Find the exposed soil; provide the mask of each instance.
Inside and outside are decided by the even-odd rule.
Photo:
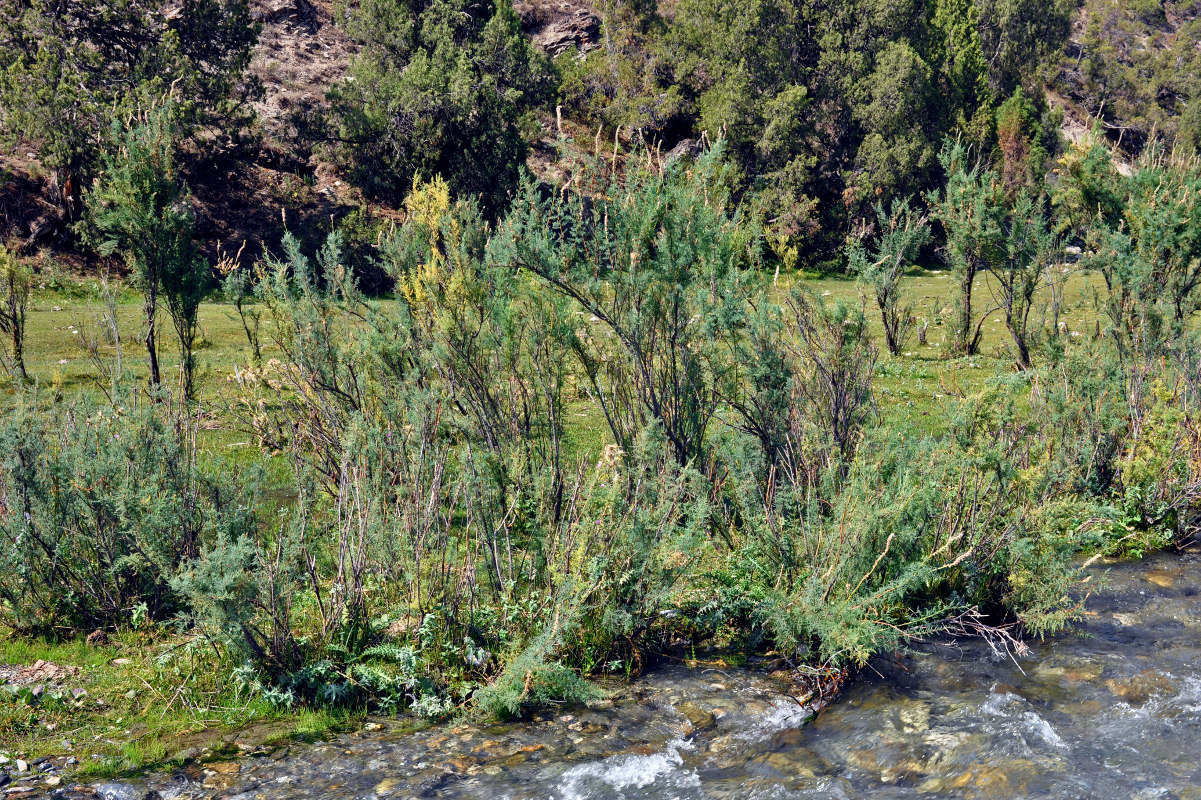
[[[294,140],[296,120],[324,102],[327,91],[346,76],[351,59],[357,48],[343,28],[337,25],[331,4],[326,0],[254,0],[251,13],[263,26],[250,69],[251,74],[262,82],[265,92],[263,99],[254,105],[268,142],[265,157],[275,148]]]
[[[8,684],[16,686],[27,686],[45,684],[57,684],[68,678],[78,675],[79,669],[75,666],[54,664],[41,659],[30,665],[0,665],[0,684]]]

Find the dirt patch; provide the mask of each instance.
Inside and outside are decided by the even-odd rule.
[[[56,664],[38,659],[33,665],[0,665],[0,683],[6,683],[17,686],[28,686],[36,684],[55,684],[79,674],[79,669],[73,666]]]
[[[275,143],[290,142],[296,138],[298,122],[311,110],[323,105],[329,88],[344,79],[357,46],[336,22],[331,5],[327,0],[254,0],[251,13],[263,26],[250,66],[250,73],[262,82],[265,92],[263,99],[253,104],[266,136]]]

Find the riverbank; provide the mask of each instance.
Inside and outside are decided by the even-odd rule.
[[[1201,546],[1136,562],[1094,564],[1093,575],[1104,587],[1089,598],[1083,624],[1071,632],[1029,643],[1030,652],[1019,656],[996,651],[980,640],[941,640],[920,644],[900,658],[876,658],[832,705],[814,718],[815,704],[762,662],[739,667],[674,665],[655,671],[587,705],[550,707],[519,723],[439,725],[417,730],[402,720],[374,720],[354,732],[317,743],[290,742],[254,747],[206,763],[198,760],[127,782],[102,781],[53,789],[55,797],[166,798],[278,798],[282,800],[341,797],[570,798],[867,798],[885,800],[925,796],[964,798],[1201,798],[1201,771],[1195,761],[1201,740]]]

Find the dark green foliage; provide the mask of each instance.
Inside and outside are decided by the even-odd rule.
[[[993,93],[983,49],[977,5],[971,0],[939,0],[935,5],[932,26],[937,33],[930,63],[939,70],[939,88],[957,114],[955,125],[970,142],[982,147],[990,140],[992,129],[991,113]]]
[[[568,105],[586,113],[606,99],[594,117],[612,124],[624,124],[670,144],[686,134],[724,139],[740,174],[739,189],[752,188],[767,210],[772,229],[798,247],[802,263],[833,264],[846,233],[872,213],[873,204],[931,188],[938,177],[938,150],[945,135],[957,133],[985,152],[995,143],[995,99],[1010,95],[1067,34],[1072,5],[958,0],[880,4],[864,2],[826,6],[806,0],[718,3],[707,0],[683,0],[666,23],[655,11],[605,17],[605,44],[567,69],[563,90]]]
[[[1001,177],[1006,196],[1012,200],[1021,191],[1039,193],[1043,182],[1048,151],[1036,108],[1019,86],[1011,96],[998,106],[996,113],[996,128],[997,150],[993,158]]]
[[[1196,159],[1169,158],[1153,147],[1143,158],[1130,183],[1125,219],[1132,254],[1139,262],[1144,275],[1139,281],[1150,280],[1151,285],[1142,285],[1138,291],[1158,295],[1160,302],[1169,307],[1176,323],[1181,323],[1197,308],[1194,292],[1201,280],[1201,213],[1198,208],[1201,189],[1201,163]]]
[[[1096,224],[1102,227],[1112,228],[1119,225],[1125,202],[1121,178],[1113,165],[1111,153],[1095,133],[1090,143],[1072,147],[1058,161],[1051,200],[1056,219],[1057,231],[1083,240]]]
[[[348,31],[363,47],[352,66],[350,79],[330,92],[344,145],[358,181],[369,194],[399,202],[417,180],[443,177],[459,196],[478,196],[492,215],[504,207],[508,193],[516,187],[518,172],[528,150],[522,129],[523,115],[547,99],[552,88],[550,67],[521,32],[519,21],[508,0],[475,4],[449,0],[434,0],[428,3],[403,0],[371,0],[360,5],[347,22]]]
[[[988,77],[994,98],[1007,97],[1023,85],[1033,90],[1039,86],[1031,77],[1044,58],[1055,53],[1068,37],[1076,4],[1070,0],[979,0],[976,13],[982,51],[988,66]]]
[[[34,144],[44,165],[55,172],[61,197],[57,198],[72,216],[80,211],[80,193],[99,155],[101,136],[110,118],[135,113],[137,98],[160,96],[170,89],[189,100],[178,109],[188,131],[199,124],[238,127],[245,122],[244,102],[254,95],[255,86],[242,80],[258,35],[246,0],[186,0],[178,4],[149,0],[12,0],[0,12],[0,130],[8,142],[23,140]]]
[[[555,64],[560,74],[559,88],[564,113],[590,121],[596,120],[606,127],[662,133],[688,127],[691,123],[690,108],[681,87],[672,83],[673,59],[657,45],[668,29],[668,23],[660,17],[654,3],[629,3],[607,0],[596,4],[603,20],[600,46],[583,56],[571,48],[558,57]]]

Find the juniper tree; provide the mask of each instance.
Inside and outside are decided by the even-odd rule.
[[[344,154],[350,158],[356,180],[371,194],[399,201],[418,178],[442,176],[458,196],[479,196],[488,212],[494,213],[506,204],[509,192],[516,188],[519,168],[525,161],[527,146],[521,130],[524,114],[550,97],[552,86],[550,66],[525,36],[509,0],[488,0],[479,4],[462,0],[367,0],[348,19],[347,30],[363,47],[350,66],[350,79],[330,92]]]
[[[190,396],[193,388],[194,344],[197,333],[197,311],[209,283],[209,268],[193,242],[194,218],[189,203],[190,195],[179,174],[176,159],[179,136],[177,104],[168,98],[145,109],[127,124],[114,120],[109,135],[109,146],[101,159],[101,172],[87,196],[87,236],[101,255],[118,253],[125,259],[144,298],[145,338],[152,386],[157,388],[161,382],[156,325],[160,293],[166,303],[180,347],[185,394]]]
[[[180,116],[189,129],[198,125],[235,130],[249,120],[246,101],[256,96],[259,86],[243,78],[260,28],[252,20],[247,0],[52,0],[10,0],[0,5],[0,144],[26,143],[36,150],[43,167],[51,171],[60,192],[56,199],[71,218],[80,212],[79,197],[99,158],[106,121],[116,111],[124,115],[133,111],[132,98],[165,92],[169,85],[188,101],[180,106]]]

